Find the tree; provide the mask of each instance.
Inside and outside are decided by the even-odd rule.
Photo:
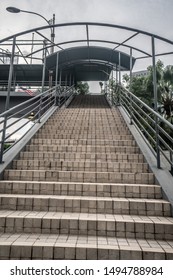
[[[148,104],[150,99],[151,99],[149,95],[146,94],[147,89],[146,88],[146,77],[144,76],[132,76],[131,82],[131,86],[130,83],[130,79],[129,75],[125,74],[123,77],[123,81],[125,82],[125,87],[130,90],[131,90],[131,92]]]
[[[156,64],[156,78],[157,86],[158,100],[160,100],[161,96],[161,89],[160,85],[162,84],[163,80],[164,65],[162,61],[160,60],[158,60]],[[153,66],[150,66],[146,69],[148,70],[148,74],[146,78],[146,91],[148,95],[150,95],[151,100],[153,98],[154,98],[153,80]]]
[[[79,93],[80,94],[84,95],[89,93],[89,86],[87,82],[78,82],[76,88],[76,89]]]

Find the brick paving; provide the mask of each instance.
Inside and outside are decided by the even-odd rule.
[[[4,172],[4,178],[0,183],[0,259],[90,259],[159,259],[173,259],[173,220],[171,213],[170,203],[162,198],[162,191],[160,186],[155,183],[155,178],[128,129],[118,109],[110,109],[103,96],[77,96],[68,108],[58,110],[44,125],[20,154],[19,158],[13,161],[11,167]]]

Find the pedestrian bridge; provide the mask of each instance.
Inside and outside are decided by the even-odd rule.
[[[0,259],[110,259],[114,260],[121,259],[173,259],[173,224],[172,211],[173,199],[172,160],[173,152],[172,148],[173,140],[166,130],[173,130],[172,124],[165,120],[159,113],[148,106],[121,84],[121,71],[129,69],[131,76],[133,66],[136,59],[131,49],[138,51],[137,47],[127,46],[127,42],[140,34],[151,37],[152,54],[144,53],[152,58],[153,63],[154,95],[157,103],[157,94],[155,66],[155,40],[162,40],[172,45],[172,41],[142,31],[126,28],[126,30],[134,33],[117,45],[130,47],[130,55],[103,47],[91,46],[90,30],[92,26],[114,28],[118,26],[92,23],[75,23],[51,26],[54,28],[60,28],[70,25],[76,27],[80,25],[86,29],[86,40],[87,46],[61,49],[67,42],[54,43],[44,39],[42,50],[43,54],[43,60],[41,80],[36,81],[42,85],[42,92],[10,109],[10,92],[14,84],[25,78],[27,83],[36,82],[31,80],[35,65],[20,66],[23,70],[19,73],[20,65],[13,65],[16,44],[20,44],[19,37],[32,32],[32,30],[15,35],[0,41],[1,45],[8,40],[13,46],[10,56],[10,65],[3,66],[9,72],[6,110],[0,115],[2,128],[1,135],[0,172],[1,176],[0,187]],[[91,79],[96,80],[102,80],[106,82],[103,94],[93,95],[85,95],[77,94],[75,87],[77,81]],[[8,139],[26,124],[30,122],[29,116],[34,110],[34,115],[32,120],[34,124],[26,134],[16,142],[9,145]],[[9,124],[9,120],[16,116],[29,121],[7,136],[7,129],[16,124],[17,120]],[[110,77],[112,69],[116,73],[114,89],[107,81]],[[51,47],[58,47],[61,51],[47,55],[46,50]],[[49,28],[45,27],[34,29],[37,35],[46,37],[40,32]],[[25,60],[33,58],[34,51],[28,55],[22,56]],[[167,169],[162,158],[167,161]],[[36,76],[41,73],[35,71]],[[125,30],[122,26],[118,29]],[[49,84],[49,89],[44,87]]]

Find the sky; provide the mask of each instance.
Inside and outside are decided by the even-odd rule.
[[[85,21],[94,22],[112,23],[142,30],[162,36],[167,38],[173,41],[173,0],[93,0],[11,0],[0,0],[0,39],[21,31],[45,25],[45,23],[43,19],[37,16],[23,13],[17,14],[13,14],[6,11],[6,7],[13,6],[25,10],[36,12],[41,14],[49,20],[52,18],[53,13],[55,13],[56,19],[56,23],[75,22]],[[90,36],[97,39],[110,39],[120,42],[127,38],[129,33],[125,31],[115,31],[104,29],[97,29],[90,29]],[[83,34],[83,30],[79,28],[78,30],[73,30],[69,29],[70,32],[56,31],[55,43],[65,39],[80,38]],[[137,47],[141,47],[145,50],[151,52],[151,45],[149,39],[142,36],[140,36],[128,42],[132,45],[136,44]],[[151,60],[142,61],[138,61],[134,67],[134,71],[146,69],[147,66],[151,64]],[[157,53],[161,50],[169,51],[173,50],[173,46],[169,46],[158,42],[156,46]],[[158,57],[166,64],[173,64],[173,60],[172,56],[165,56],[163,57]],[[120,51],[126,51],[128,50],[122,47]],[[134,55],[139,55],[139,53]]]

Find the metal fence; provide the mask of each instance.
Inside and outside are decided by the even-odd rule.
[[[48,90],[31,98],[28,100],[0,114],[0,163],[4,162],[3,161],[3,157],[4,153],[8,150],[14,145],[23,137],[25,137],[28,132],[36,123],[41,122],[41,117],[53,107],[56,106],[61,107],[64,103],[66,107],[66,105],[68,100],[73,98],[74,94],[75,94],[75,90],[74,86],[63,88],[58,85],[58,86],[51,88]],[[18,131],[23,135],[17,139],[12,139]],[[24,134],[22,130],[25,130]]]
[[[173,176],[173,125],[159,114],[159,113],[154,110],[142,101],[139,98],[119,84],[117,84],[114,91],[111,90],[107,91],[106,97],[111,105],[116,106],[122,106],[128,115],[130,119],[130,124],[134,124],[145,141],[155,156],[157,160],[157,167],[160,168],[161,166],[161,154],[166,160],[170,165],[170,171]]]

